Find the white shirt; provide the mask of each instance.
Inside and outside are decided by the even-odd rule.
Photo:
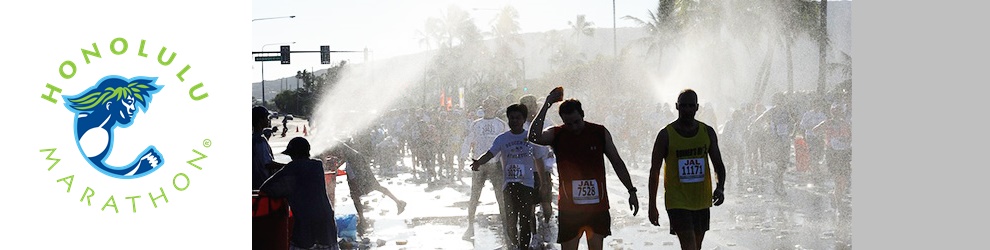
[[[475,158],[481,157],[489,149],[490,149],[496,137],[509,130],[507,124],[500,119],[496,118],[487,119],[483,118],[476,120],[472,123],[467,137],[462,145],[462,150],[461,154],[465,159],[473,156]],[[468,155],[469,150],[473,155]]]
[[[514,134],[510,131],[506,131],[497,137],[488,151],[497,157],[501,160],[504,179],[502,187],[504,189],[508,183],[517,182],[529,187],[535,187],[534,176],[533,174],[535,165],[534,158],[546,157],[536,155],[535,145],[527,141],[528,133],[524,131],[519,134]]]

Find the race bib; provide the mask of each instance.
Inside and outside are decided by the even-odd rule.
[[[504,169],[504,175],[506,183],[517,182],[523,182],[523,166],[519,164],[508,164]]]
[[[706,162],[704,158],[692,158],[688,159],[678,159],[678,176],[681,183],[695,183],[700,182],[704,180],[706,168],[705,164]]]
[[[573,198],[574,204],[596,204],[600,202],[600,194],[597,181],[593,179],[588,180],[572,180],[572,188]]]

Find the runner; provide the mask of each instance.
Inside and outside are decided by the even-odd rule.
[[[605,175],[604,157],[608,158],[614,169],[617,176],[630,194],[629,204],[634,216],[638,213],[639,205],[636,193],[625,164],[620,157],[609,132],[604,126],[584,121],[584,112],[578,100],[570,99],[562,103],[558,112],[564,124],[552,127],[546,131],[541,130],[548,110],[552,104],[563,100],[563,87],[557,87],[548,95],[542,109],[531,126],[529,140],[535,144],[551,146],[557,158],[559,185],[558,217],[559,223],[557,242],[561,244],[561,249],[577,249],[582,232],[590,249],[602,249],[604,238],[611,235],[611,220]]]
[[[365,206],[361,201],[361,197],[368,194],[373,191],[381,192],[391,199],[396,203],[397,214],[402,214],[407,204],[408,203],[398,198],[387,188],[381,185],[372,171],[371,164],[371,156],[368,154],[373,146],[370,140],[370,131],[365,131],[354,136],[349,143],[339,145],[341,152],[337,155],[344,155],[347,166],[345,170],[351,197],[359,219],[357,227],[359,234],[363,235],[369,227],[363,211]]]
[[[283,126],[282,130],[281,137],[285,137],[287,132],[288,132],[287,124],[288,120],[292,120],[292,118],[290,115],[286,114],[283,116],[282,123]]]
[[[720,150],[724,150],[727,154],[723,161],[737,167],[733,168],[734,181],[735,187],[742,187],[743,181],[748,178],[749,173],[744,171],[745,161],[743,157],[745,153],[746,141],[744,136],[746,132],[745,110],[735,110],[731,113],[731,117],[724,125],[720,134],[723,139],[721,141]]]
[[[479,157],[486,153],[486,150],[490,149],[495,138],[500,134],[508,130],[506,123],[496,117],[499,109],[498,100],[490,96],[483,101],[483,118],[478,119],[473,122],[470,128],[469,133],[462,145],[461,159],[473,159],[468,154],[468,152],[472,153],[475,157]],[[486,180],[492,183],[492,187],[497,187],[503,184],[503,175],[499,163],[487,163],[480,166],[478,171],[473,171],[472,178],[471,194],[468,206],[468,227],[462,238],[465,240],[473,240],[474,234],[475,215],[483,187]],[[499,210],[499,215],[504,216],[504,200],[502,192],[495,192],[496,200]],[[503,218],[503,225],[505,221]]]
[[[677,235],[682,249],[700,250],[705,233],[709,228],[711,205],[720,206],[724,200],[725,171],[718,145],[715,129],[701,122],[697,121],[694,117],[698,109],[697,95],[691,88],[680,92],[676,106],[679,114],[678,119],[668,125],[658,133],[654,148],[649,180],[649,220],[654,225],[659,226],[656,199],[661,169],[663,168],[665,205],[670,223],[670,233]],[[716,189],[712,190],[712,177],[709,169],[710,161],[718,178]]]
[[[539,248],[545,248],[550,246],[551,242],[550,227],[549,220],[553,210],[552,206],[552,189],[551,174],[555,161],[549,147],[533,144],[535,151],[540,151],[533,154],[538,156],[535,167],[544,169],[542,176],[536,175],[535,184],[537,194],[534,198],[537,200],[534,202],[540,204],[540,212],[544,220],[534,219],[531,226],[535,232],[533,241],[539,243]],[[519,102],[527,107],[528,113],[523,129],[528,132],[539,111],[539,107],[535,96],[527,94],[520,98]],[[552,122],[545,122],[542,129],[544,130],[553,126]],[[538,175],[536,168],[533,173]]]
[[[523,126],[528,112],[526,106],[519,104],[512,104],[506,110],[510,131],[500,134],[494,141],[491,148],[479,159],[472,162],[471,166],[473,171],[478,171],[480,166],[488,162],[497,155],[501,160],[504,179],[502,186],[506,204],[505,216],[510,249],[530,249],[530,243],[532,235],[533,206],[536,202],[535,179],[543,176],[544,168],[535,166],[539,159],[546,158],[537,154],[547,152],[536,150],[532,144],[526,140],[526,131]]]
[[[831,108],[827,119],[813,129],[815,133],[821,135],[820,138],[824,138],[823,142],[826,152],[825,159],[829,172],[835,181],[836,190],[832,200],[834,206],[839,211],[844,208],[840,202],[848,189],[851,173],[851,124],[847,119],[841,107],[834,104]],[[841,211],[836,213],[841,215]]]
[[[827,105],[824,101],[823,97],[816,97],[810,106],[808,111],[803,114],[799,123],[800,128],[804,131],[804,140],[808,143],[811,167],[818,169],[824,154],[824,143],[818,143],[824,141],[813,132],[813,128],[828,118],[824,108]]]
[[[786,194],[784,182],[784,176],[789,167],[791,158],[790,154],[795,131],[794,128],[797,123],[796,119],[790,111],[790,102],[788,102],[788,96],[783,93],[775,93],[772,100],[774,105],[757,117],[752,126],[763,126],[764,124],[768,126],[770,134],[767,135],[766,140],[762,140],[766,146],[766,151],[761,150],[761,158],[758,167],[762,167],[767,163],[772,163],[773,168],[766,169],[769,173],[772,179],[774,192],[778,195],[782,196]]]

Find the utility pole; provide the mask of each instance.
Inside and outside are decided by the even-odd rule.
[[[612,1],[613,5],[613,56],[617,56],[617,37],[616,32],[617,34],[616,23],[616,15],[615,0]]]
[[[819,94],[824,95],[826,88],[826,78],[827,66],[826,55],[827,45],[826,43],[828,35],[827,28],[827,0],[821,0],[821,7],[819,15],[820,20],[819,21],[821,35],[819,42],[819,69],[818,90]]]
[[[264,75],[264,62],[269,61],[282,60],[281,56],[265,56],[263,57],[255,57],[255,61],[261,62],[262,89],[262,106],[267,107],[266,93],[265,87],[266,81]],[[266,44],[261,47],[264,52],[266,46],[274,45],[289,44],[295,44],[295,42],[288,43],[282,42],[284,43],[276,43]],[[252,54],[260,54],[257,52],[252,52]]]

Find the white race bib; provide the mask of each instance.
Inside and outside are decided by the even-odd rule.
[[[523,180],[523,166],[519,164],[507,164],[504,169],[504,178],[506,183],[519,182],[521,183]]]
[[[694,183],[701,182],[704,180],[706,168],[705,164],[706,162],[704,158],[692,158],[688,159],[678,159],[678,176],[681,183]]]
[[[573,198],[574,204],[596,204],[600,202],[600,192],[597,181],[594,179],[587,180],[572,180],[572,188]]]

